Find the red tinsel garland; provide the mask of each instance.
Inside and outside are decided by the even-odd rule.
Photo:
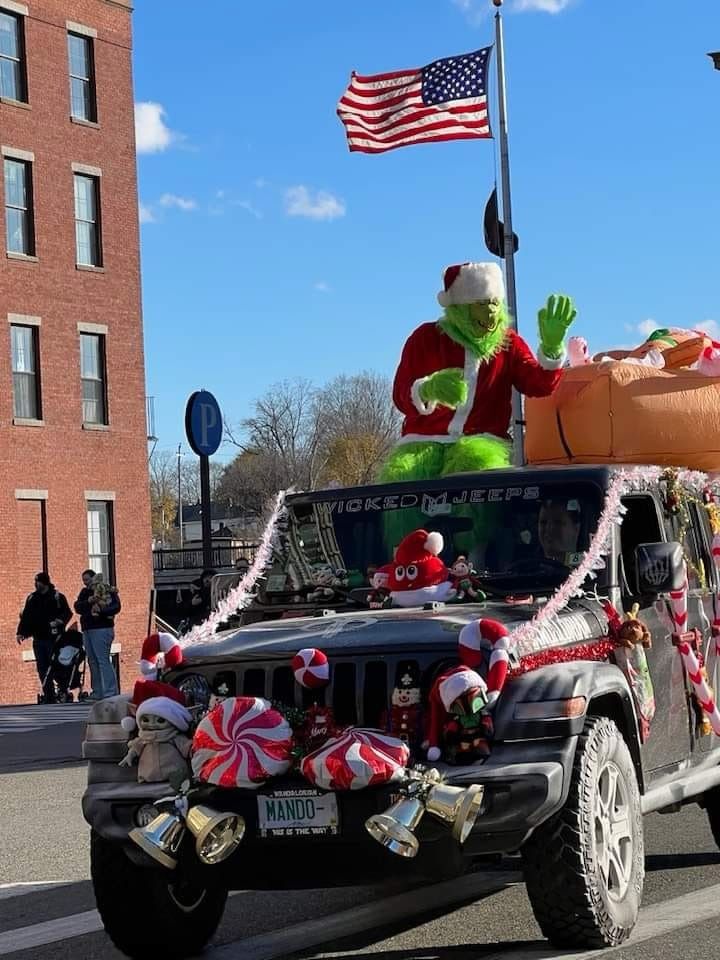
[[[604,638],[595,642],[569,647],[552,648],[535,654],[530,654],[522,657],[518,666],[509,671],[508,680],[539,668],[553,664],[585,660],[590,661],[600,661],[607,660],[615,648],[615,643],[610,639]]]

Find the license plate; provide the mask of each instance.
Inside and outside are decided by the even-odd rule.
[[[337,835],[339,831],[339,817],[336,797],[334,793],[325,793],[312,789],[300,789],[296,790],[279,790],[257,796],[258,804],[259,829],[261,837],[307,837]]]

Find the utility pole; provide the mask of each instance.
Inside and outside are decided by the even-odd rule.
[[[184,545],[183,514],[182,509],[181,467],[181,459],[182,455],[181,448],[181,444],[178,444],[177,455],[177,491],[178,511],[179,537],[180,549],[183,549]]]

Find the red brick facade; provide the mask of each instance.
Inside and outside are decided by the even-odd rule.
[[[46,552],[49,574],[72,604],[80,588],[80,574],[88,565],[87,499],[112,501],[115,577],[124,606],[116,625],[116,640],[121,646],[121,673],[124,689],[135,680],[140,642],[146,629],[149,592],[152,583],[139,256],[138,214],[131,59],[131,12],[128,0],[0,0],[0,11],[20,16],[24,28],[28,105],[0,100],[0,146],[5,157],[20,156],[31,161],[34,199],[35,258],[18,258],[6,254],[4,189],[0,213],[0,539],[0,703],[33,701],[38,690],[34,664],[21,659],[31,644],[18,648],[15,639],[18,614]],[[28,322],[37,330],[41,392],[41,420],[29,425],[14,423],[10,324]],[[102,269],[82,269],[76,266],[73,167],[94,168],[100,181]],[[93,39],[97,109],[97,124],[78,123],[70,119],[67,29],[79,24]],[[84,427],[80,365],[80,334],[83,329],[105,334],[108,425],[100,429]]]

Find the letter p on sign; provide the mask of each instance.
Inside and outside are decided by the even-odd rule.
[[[212,456],[217,450],[221,442],[223,425],[222,415],[217,401],[213,395],[206,391],[199,391],[192,394],[187,403],[185,417],[186,433],[191,449],[199,456]]]

